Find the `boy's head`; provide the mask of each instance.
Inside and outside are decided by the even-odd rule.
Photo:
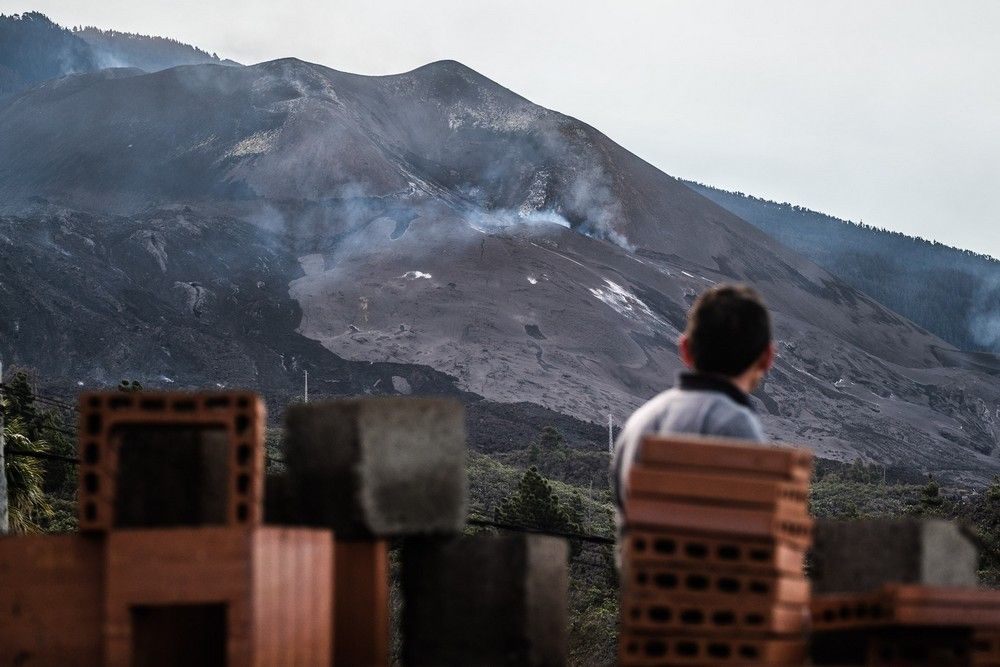
[[[771,367],[773,359],[770,318],[767,309],[758,293],[749,287],[741,285],[721,284],[707,290],[698,297],[689,312],[687,328],[680,342],[681,359],[689,366],[700,372],[724,376],[732,379],[743,378],[749,380],[749,392]]]

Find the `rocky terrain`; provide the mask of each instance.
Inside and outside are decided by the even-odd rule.
[[[444,61],[396,76],[364,77],[288,58],[247,67],[200,64],[155,72],[118,68],[48,81],[0,101],[0,354],[69,386],[111,383],[128,376],[156,386],[233,385],[259,387],[277,404],[296,391],[306,368],[315,393],[455,393],[474,404],[483,442],[528,414],[535,424],[560,420],[580,436],[576,446],[605,447],[595,431],[611,411],[617,420],[672,382],[679,365],[674,346],[688,306],[699,290],[720,281],[747,281],[762,291],[774,311],[779,347],[778,366],[756,398],[767,430],[776,439],[808,445],[824,458],[902,465],[961,483],[980,484],[1000,470],[1000,363],[993,355],[963,353],[846,284],[579,121],[536,105],[456,62]],[[493,436],[495,449],[526,445]]]

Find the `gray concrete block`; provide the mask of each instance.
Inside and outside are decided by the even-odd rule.
[[[401,587],[403,606],[401,627],[403,664],[413,667],[436,666],[494,666],[505,665],[554,666],[566,664],[568,637],[568,543],[563,539],[532,535],[478,536],[449,539],[409,539],[404,542],[401,555]]]
[[[463,406],[456,400],[390,397],[341,400],[292,406],[287,410],[285,454],[290,486],[296,501],[301,524],[332,527],[339,537],[385,537],[419,534],[447,534],[461,531],[464,525],[467,505],[466,440]]]
[[[814,531],[814,544],[810,562],[810,575],[815,593],[858,592],[870,591],[889,582],[945,586],[977,586],[978,552],[976,546],[955,523],[934,519],[914,519],[857,521],[818,521]]]

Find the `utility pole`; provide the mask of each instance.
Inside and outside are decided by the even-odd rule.
[[[4,454],[4,413],[2,407],[0,407],[0,534],[6,534],[9,530],[8,500],[5,457]],[[0,399],[5,394],[5,390],[3,386],[3,363],[0,359]]]
[[[608,451],[609,455],[613,455],[614,448],[613,427],[613,413],[609,410],[608,421]]]
[[[308,370],[304,370],[304,403],[308,403],[309,399],[308,394]]]

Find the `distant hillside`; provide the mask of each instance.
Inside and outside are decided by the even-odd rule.
[[[93,48],[98,59],[99,66],[103,68],[118,67],[134,67],[152,72],[180,65],[214,63],[237,64],[232,61],[222,61],[217,55],[173,39],[100,29],[92,26],[75,29],[73,33]]]
[[[69,74],[98,70],[97,58],[89,45],[71,32],[57,25],[38,12],[30,12],[18,15],[0,15],[0,96],[13,93],[45,80]]]
[[[817,263],[844,281],[959,348],[970,351],[1000,352],[1000,261],[991,257],[864,224],[847,221],[786,203],[778,203],[739,193],[729,192],[694,182],[687,182],[691,188]]]
[[[0,15],[0,97],[18,92],[43,81],[72,74],[86,73],[113,67],[130,67],[152,72],[180,65],[209,63],[236,64],[232,61],[222,61],[215,55],[171,39],[102,30],[93,27],[71,30],[61,27],[39,12],[29,12],[21,14]]]

